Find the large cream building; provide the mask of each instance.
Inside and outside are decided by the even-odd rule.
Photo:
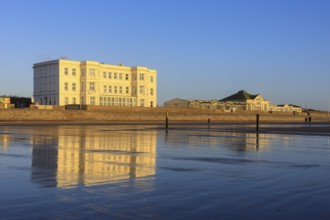
[[[157,107],[157,74],[156,70],[151,69],[139,66],[133,67],[129,67],[121,65],[113,65],[92,61],[76,61],[60,59],[46,62],[37,63],[33,65],[34,75],[34,101],[42,105],[64,105],[73,104],[92,105],[115,106],[130,106],[153,107]]]

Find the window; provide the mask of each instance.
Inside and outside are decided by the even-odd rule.
[[[107,86],[105,84],[103,87],[103,92],[106,93],[107,91]]]
[[[112,77],[112,73],[110,72],[108,72],[108,78],[111,79]]]
[[[154,95],[154,91],[152,87],[150,90],[150,95]]]
[[[150,102],[150,107],[153,107],[153,101]]]
[[[40,83],[40,92],[42,92],[42,83]]]
[[[129,94],[129,87],[126,87],[126,94]]]
[[[48,84],[44,83],[44,91],[47,91],[47,85]],[[46,103],[47,103],[47,102],[46,101]]]
[[[57,75],[56,74],[56,70],[54,66],[53,71],[53,76]],[[55,101],[54,100],[54,102],[55,102]]]
[[[67,91],[68,91],[68,83],[65,83],[64,86],[64,90]]]
[[[92,96],[90,98],[90,105],[95,105],[95,98],[96,97]]]
[[[154,76],[150,76],[150,81],[152,84],[154,80],[153,77]]]
[[[74,67],[72,70],[72,76],[76,76],[76,69]]]
[[[144,80],[144,74],[140,74],[140,80]]]
[[[128,80],[129,80],[129,78],[128,74],[125,74],[125,79]]]
[[[114,86],[114,93],[117,93],[117,86]]]
[[[99,97],[99,103],[101,107],[103,104],[103,97]]]
[[[140,86],[140,94],[144,94],[145,90],[145,87],[144,86]]]
[[[140,106],[143,107],[144,107],[144,99],[140,99]]]
[[[76,97],[73,97],[72,100],[72,104],[76,104]]]
[[[122,86],[120,86],[119,89],[119,93],[120,93],[124,92],[122,90]]]
[[[114,73],[114,79],[117,79],[117,73]]]
[[[51,68],[49,68],[48,76],[51,77]],[[51,99],[51,98],[50,97],[50,99]]]
[[[106,72],[103,72],[103,78],[106,78],[107,74],[106,76]]]
[[[53,89],[55,92],[56,88],[56,82],[54,82],[53,85]]]
[[[55,106],[56,104],[56,97],[53,97],[53,102]]]
[[[68,105],[68,99],[69,101],[68,97],[65,97],[64,100],[64,104],[67,105]]]
[[[72,83],[72,91],[76,91],[76,83]]]
[[[65,68],[64,71],[65,75],[68,75],[68,68]]]
[[[119,79],[122,79],[122,73],[119,73]]]
[[[109,86],[108,89],[109,93],[112,93],[112,86]]]
[[[89,89],[90,91],[94,91],[95,89],[95,82],[90,82],[89,85]]]
[[[90,76],[95,76],[95,69],[91,68],[90,71]]]
[[[49,91],[51,91],[51,82],[49,82],[49,86],[48,87]]]

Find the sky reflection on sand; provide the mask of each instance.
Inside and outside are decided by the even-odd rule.
[[[307,219],[322,219],[330,217],[329,210],[330,183],[327,179],[330,169],[330,138],[325,136],[306,136],[300,135],[243,133],[235,131],[224,132],[215,127],[174,127],[167,131],[151,125],[135,126],[4,126],[0,128],[0,195],[0,218],[5,219],[23,216],[27,218],[79,218],[91,219],[96,218],[107,219],[111,218],[140,219],[198,219],[202,218],[215,219],[221,218],[232,219],[252,218],[257,219],[290,219],[294,218]]]

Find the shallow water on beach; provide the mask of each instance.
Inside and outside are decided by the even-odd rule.
[[[174,126],[167,131],[154,125],[135,125],[125,126],[0,126],[0,219],[330,219],[330,137],[317,135],[259,134],[234,131],[229,130],[243,125],[228,126],[228,130],[215,126]]]

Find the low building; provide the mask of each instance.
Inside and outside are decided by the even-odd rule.
[[[168,101],[164,103],[164,107],[171,108],[189,108],[190,101],[182,99],[176,98],[173,99]]]
[[[189,108],[208,109],[212,109],[219,110],[227,112],[244,111],[249,111],[272,112],[287,112],[300,113],[304,110],[299,106],[290,104],[280,105],[276,105],[270,104],[270,100],[266,100],[259,94],[253,95],[243,90],[241,90],[236,93],[225,98],[220,100],[187,100],[176,98],[168,101],[164,103],[164,107],[175,108]]]
[[[0,108],[3,108],[1,109],[6,108],[4,109],[9,108],[14,108],[14,105],[10,103],[10,97],[1,96],[0,99]]]
[[[219,102],[225,103],[226,109],[227,110],[235,111],[239,110],[260,111],[268,111],[270,101],[265,99],[259,94],[253,95],[243,90],[241,90],[234,94],[223,99],[219,100]]]
[[[269,110],[271,112],[286,112],[301,113],[303,111],[302,107],[290,104],[285,104],[283,105],[270,105]]]

